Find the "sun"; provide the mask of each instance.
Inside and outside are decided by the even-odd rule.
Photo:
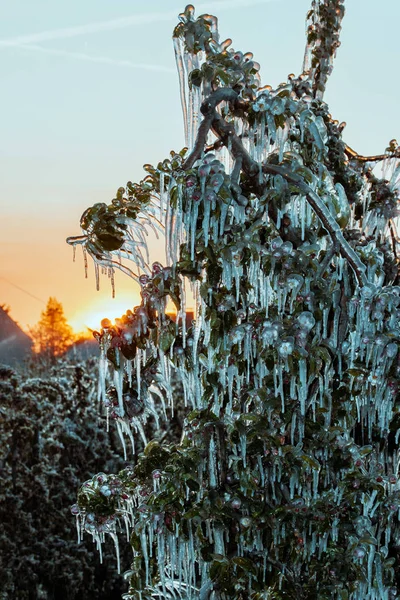
[[[70,322],[75,331],[92,330],[100,331],[101,327],[101,322],[105,317],[113,321],[117,318],[120,318],[128,309],[131,310],[140,303],[139,297],[134,296],[111,299],[107,298],[101,299],[97,299],[70,318]]]

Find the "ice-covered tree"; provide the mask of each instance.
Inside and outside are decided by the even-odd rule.
[[[323,98],[337,48],[344,10],[343,0],[314,0],[308,15],[307,43],[302,73],[274,89],[260,84],[259,67],[252,54],[232,50],[231,40],[219,41],[216,18],[205,14],[196,19],[192,5],[187,6],[173,34],[180,81],[187,148],[154,166],[145,164],[146,178],[120,188],[110,204],[96,204],[81,216],[83,235],[69,242],[80,243],[102,269],[120,268],[141,283],[142,303],[113,323],[105,319],[97,336],[102,350],[100,391],[111,418],[126,441],[142,434],[147,418],[155,418],[158,403],[169,419],[177,399],[187,408],[180,444],[151,441],[134,464],[117,475],[100,475],[82,485],[75,508],[80,529],[89,531],[100,544],[107,532],[116,539],[117,523],[125,523],[134,552],[128,599],[164,598],[238,600],[302,598],[370,600],[398,598],[399,510],[399,340],[400,292],[398,266],[399,147],[393,139],[381,155],[365,157],[352,150],[343,139],[344,126],[333,119]],[[147,264],[145,233],[148,227],[165,230],[167,265]],[[185,329],[185,285],[189,280],[194,297],[195,322]],[[164,312],[169,298],[177,305],[178,317],[176,324]],[[182,383],[182,399],[171,390],[174,377]],[[126,258],[137,266],[130,270]]]

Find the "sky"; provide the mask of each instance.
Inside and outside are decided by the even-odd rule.
[[[179,14],[186,5],[175,0],[154,0],[150,3],[133,0],[72,0],[61,2],[49,0],[0,0],[0,112],[0,305],[9,305],[12,317],[25,329],[38,321],[49,297],[54,296],[63,304],[66,316],[75,329],[97,328],[102,317],[115,318],[139,302],[137,285],[118,272],[116,276],[116,297],[112,299],[110,282],[102,278],[100,292],[96,291],[93,265],[85,278],[83,259],[78,251],[75,263],[65,237],[80,234],[79,219],[84,210],[96,202],[110,202],[118,188],[129,180],[138,181],[144,176],[142,164],[156,164],[168,156],[170,150],[180,151],[184,144],[180,99],[171,35]],[[397,27],[400,20],[400,2],[396,0],[347,0],[340,48],[325,97],[333,118],[347,122],[344,137],[348,144],[362,154],[382,153],[392,138],[400,139],[398,63],[400,56]],[[305,16],[312,0],[203,0],[196,4],[197,14],[210,13],[218,16],[221,39],[232,38],[235,50],[252,51],[261,66],[262,84],[276,85],[301,69],[305,42]],[[152,241],[151,249],[153,259],[158,260],[162,252],[161,245]]]

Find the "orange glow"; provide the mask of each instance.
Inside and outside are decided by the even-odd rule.
[[[92,303],[82,308],[83,309],[70,317],[69,321],[74,330],[80,331],[86,328],[93,330],[100,330],[102,319],[107,318],[112,321],[116,318],[120,318],[128,309],[132,310],[132,308],[140,303],[139,294],[132,297],[122,296],[117,295],[115,299],[105,298],[95,299]]]

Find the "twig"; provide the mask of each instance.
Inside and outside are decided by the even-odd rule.
[[[88,239],[88,235],[80,235],[78,236],[70,236],[66,238],[66,243],[72,245],[81,244],[85,244]]]
[[[342,292],[340,302],[340,309],[338,329],[338,337],[337,339],[338,343],[337,348],[341,349],[346,336],[349,319],[348,312],[348,299],[345,293],[344,286],[342,286]]]
[[[389,219],[389,228],[391,237],[393,252],[396,259],[397,259],[398,255],[397,254],[396,245],[399,241],[397,235],[396,227],[393,221],[393,219]]]
[[[237,184],[240,182],[240,174],[242,167],[242,158],[238,157],[235,161],[231,176],[232,181]]]
[[[338,250],[338,249],[337,245],[333,244],[332,246],[327,252],[317,272],[317,278],[322,278],[331,261]]]
[[[221,148],[224,144],[222,140],[216,140],[214,143],[205,147],[204,152],[205,153],[214,152],[212,151],[217,150]]]
[[[241,158],[243,171],[251,178],[257,175],[258,176],[260,171],[260,167],[258,163],[252,159],[244,147],[240,138],[236,134],[232,124],[227,123],[222,116],[215,112],[215,117],[212,124],[212,127],[214,131],[219,138],[227,140],[226,145],[227,145],[228,140],[230,145],[232,154],[236,160]]]
[[[351,159],[361,163],[374,162],[379,162],[387,159],[394,158],[400,158],[400,146],[393,152],[389,154],[384,154],[368,156],[364,156],[359,154],[355,151],[349,146],[345,144],[345,152],[347,156]]]
[[[293,584],[297,590],[301,593],[301,597],[303,596],[302,591],[301,584],[297,583],[296,579],[292,570],[285,565],[281,562],[270,557],[271,556],[266,556],[266,560],[275,567],[280,570],[281,573],[285,576],[289,582]]]

